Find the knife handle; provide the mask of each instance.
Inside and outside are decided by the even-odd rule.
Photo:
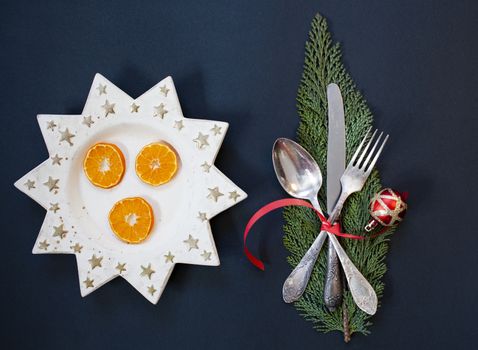
[[[340,265],[338,257],[333,244],[329,238],[328,243],[327,270],[324,291],[324,302],[329,311],[333,312],[341,305],[342,301],[342,281],[341,276]]]

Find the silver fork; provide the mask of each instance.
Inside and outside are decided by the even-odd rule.
[[[363,187],[366,181],[377,161],[390,135],[386,135],[377,152],[375,152],[376,149],[383,135],[383,132],[381,132],[370,151],[368,151],[376,135],[378,130],[375,130],[366,146],[362,151],[362,149],[372,129],[370,128],[361,142],[349,163],[340,180],[342,188],[341,190],[341,194],[332,212],[329,217],[329,222],[334,223],[339,216],[346,200],[351,194],[360,191]],[[376,155],[372,158],[374,151]]]
[[[372,129],[370,128],[361,142],[343,174],[341,178],[341,194],[332,212],[329,217],[329,222],[334,223],[339,216],[345,202],[349,195],[362,189],[380,155],[388,139],[388,134],[383,140],[378,150],[375,152],[383,135],[382,131],[369,152],[369,149],[377,133],[376,129],[363,149]],[[351,261],[338,241],[335,235],[329,233],[329,237],[336,251],[345,273],[348,284],[353,298],[358,307],[368,314],[372,315],[376,312],[378,299],[373,288]],[[294,296],[288,302],[297,300],[305,289],[307,283],[320,250],[321,243],[325,239],[326,232],[322,231],[317,237],[298,265],[291,274],[284,285],[284,290],[290,287],[297,290],[286,292]],[[300,283],[295,283],[295,276],[302,276]]]

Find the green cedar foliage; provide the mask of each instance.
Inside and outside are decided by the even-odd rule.
[[[297,133],[298,140],[315,158],[325,175],[326,173],[327,135],[327,107],[326,86],[333,82],[337,83],[341,90],[344,102],[345,115],[347,163],[363,136],[372,124],[373,117],[363,97],[346,71],[341,61],[341,52],[339,44],[332,41],[325,19],[318,13],[312,21],[309,39],[306,43],[304,69],[297,97],[297,105],[300,121]],[[326,248],[322,250],[304,295],[294,305],[305,318],[313,323],[316,329],[323,332],[336,331],[344,332],[343,313],[342,308],[330,313],[323,304],[324,277],[326,272]],[[363,240],[341,239],[342,244],[350,258],[374,288],[380,300],[384,289],[382,279],[386,271],[385,259],[388,248],[388,242],[393,229],[376,238]],[[301,207],[287,207],[284,211],[284,244],[290,253],[288,260],[292,267],[296,266],[319,232],[320,222],[311,209]],[[379,174],[375,169],[370,176],[362,191],[349,197],[342,212],[341,219],[344,232],[362,234],[370,217],[368,209],[370,198],[381,189]],[[350,332],[369,333],[370,317],[356,306],[349,291],[344,292],[344,303],[342,307],[346,307],[348,312]],[[326,193],[326,176],[318,198],[323,209],[325,205]]]

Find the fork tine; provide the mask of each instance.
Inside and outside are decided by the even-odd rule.
[[[373,127],[370,127],[365,134],[364,138],[362,140],[353,156],[348,165],[348,166],[352,166],[353,165],[355,160],[360,152],[362,147],[366,140],[372,128]]]
[[[377,152],[375,156],[369,166],[366,172],[369,173],[370,173],[378,159],[389,137],[387,134],[381,146]]]
[[[368,154],[367,157],[363,163],[361,168],[363,170],[367,168],[367,165],[374,154],[375,151],[383,135],[383,132],[381,132],[377,139],[375,141],[374,145]]]
[[[361,153],[361,155],[356,164],[356,166],[360,168],[360,166],[362,163],[362,161],[367,153],[368,150],[373,141],[376,134],[378,130],[376,128],[375,130],[369,140],[369,141],[364,149]]]

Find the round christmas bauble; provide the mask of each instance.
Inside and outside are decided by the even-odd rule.
[[[397,224],[402,221],[407,209],[407,205],[405,201],[406,196],[390,188],[385,188],[373,196],[370,202],[369,210],[373,219],[366,225],[365,230],[370,231],[379,224],[383,226],[392,226]]]

